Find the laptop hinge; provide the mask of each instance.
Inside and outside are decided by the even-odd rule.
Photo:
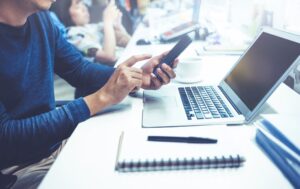
[[[235,109],[237,113],[241,115],[242,113],[240,111],[233,102],[228,96],[222,88],[223,87],[218,86],[218,87],[226,98],[230,103],[234,109]]]

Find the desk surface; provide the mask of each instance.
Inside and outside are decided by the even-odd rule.
[[[121,103],[103,113],[80,124],[69,139],[65,147],[52,167],[40,186],[41,189],[54,188],[181,188],[276,188],[292,188],[289,182],[285,179],[281,173],[263,153],[257,146],[254,141],[255,127],[250,125],[229,127],[224,125],[214,126],[183,127],[179,128],[145,129],[141,128],[142,111],[143,105],[141,95],[137,97],[128,97]],[[228,142],[228,144],[233,145],[240,146],[244,155],[247,160],[244,166],[238,169],[219,169],[180,171],[150,172],[142,173],[119,173],[114,171],[115,162],[119,136],[122,131],[128,131],[131,130],[152,133],[166,133],[171,134],[182,133],[193,134],[198,133],[203,136],[207,136]],[[297,115],[300,108],[300,96],[283,84],[281,84],[268,101],[268,106],[265,107],[263,113],[277,113],[285,115]],[[210,83],[220,81],[226,73],[233,65],[236,59],[235,57],[206,57],[207,67],[205,67],[207,75],[205,80]],[[147,52],[152,49],[157,49],[152,46],[136,47],[133,39],[126,50],[123,58],[121,58],[120,62],[132,54]],[[161,49],[168,48],[164,45]],[[174,81],[173,84],[179,84]]]
[[[157,129],[141,129],[142,99],[130,97],[123,101],[115,111],[108,112],[93,118],[79,125],[68,141],[67,144],[43,181],[40,188],[184,188],[198,188],[202,187],[211,188],[293,188],[280,172],[257,147],[254,141],[254,136],[255,130],[254,126],[237,126],[233,127],[219,126],[206,126],[179,128]],[[168,172],[131,173],[125,174],[115,172],[114,168],[119,136],[122,131],[128,131],[130,130],[139,130],[142,132],[157,132],[162,133],[167,132],[168,134],[185,132],[188,133],[199,133],[203,136],[208,136],[228,141],[232,144],[237,144],[243,147],[243,153],[247,159],[245,165],[238,169],[178,171]],[[281,85],[268,102],[274,104],[273,109],[280,106],[279,99],[285,98],[290,99],[294,92],[290,90],[286,86]],[[284,110],[283,106],[283,113],[291,115],[290,109]],[[287,98],[287,91],[291,92],[290,96]]]

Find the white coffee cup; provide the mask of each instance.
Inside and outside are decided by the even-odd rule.
[[[192,83],[199,82],[202,80],[203,76],[202,72],[203,68],[203,61],[198,57],[189,57],[191,58],[186,58],[180,59],[176,69],[176,81],[184,83]]]

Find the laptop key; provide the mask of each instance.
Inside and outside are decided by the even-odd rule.
[[[212,115],[210,114],[204,114],[204,117],[207,119],[211,119],[212,117]]]
[[[221,114],[220,114],[222,118],[227,118],[229,116],[227,114],[223,113]]]
[[[204,117],[202,113],[195,113],[197,119],[204,119]]]
[[[201,111],[199,110],[194,110],[196,114],[197,113],[201,113]]]
[[[222,117],[218,114],[216,115],[212,115],[214,119],[215,118],[220,118]]]

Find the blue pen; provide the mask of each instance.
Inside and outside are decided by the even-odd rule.
[[[296,153],[298,154],[296,155],[300,155],[300,149],[296,146],[284,135],[270,122],[267,120],[262,120],[261,122],[266,129],[276,138],[281,141],[281,142],[287,146]]]
[[[148,141],[165,142],[175,142],[192,143],[199,143],[208,144],[217,143],[217,139],[206,138],[198,137],[183,137],[165,136],[148,136]]]
[[[290,165],[288,160],[290,160],[294,163],[299,163],[292,158],[292,159],[288,156],[285,157],[282,149],[273,142],[266,137],[260,130],[258,130],[256,136],[256,141],[260,147],[264,150],[272,161],[277,165],[280,170],[286,177],[291,183],[295,188],[300,188],[300,184],[299,175],[295,169]]]

